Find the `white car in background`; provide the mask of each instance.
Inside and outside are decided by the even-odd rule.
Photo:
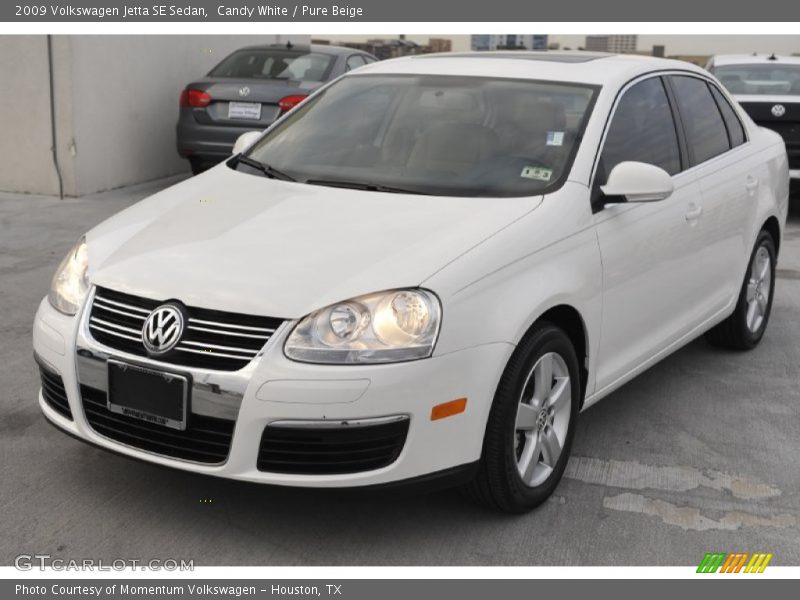
[[[494,53],[418,56],[368,65],[321,89],[266,131],[241,137],[231,160],[138,203],[87,232],[64,259],[34,320],[33,343],[43,382],[38,402],[50,423],[82,440],[151,463],[232,479],[291,486],[356,487],[445,480],[466,485],[475,498],[502,511],[521,512],[540,504],[555,488],[565,469],[579,413],[703,332],[714,344],[744,350],[759,344],[770,316],[776,262],[789,203],[786,147],[776,133],[757,127],[709,73],[684,62],[587,53]]]
[[[772,54],[751,54],[749,55],[718,55],[711,58],[707,66],[708,70],[714,74],[758,125],[772,129],[781,135],[786,144],[793,187],[800,189],[800,56],[784,56]]]

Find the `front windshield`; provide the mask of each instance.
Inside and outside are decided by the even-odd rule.
[[[800,65],[752,64],[743,64],[741,65],[726,65],[713,68],[713,72],[730,93],[742,95],[800,95]]]
[[[582,85],[473,77],[414,75],[355,75],[344,78],[301,105],[248,152],[248,157],[267,165],[290,178],[306,183],[438,195],[467,196],[523,196],[539,194],[559,184],[566,176],[598,88]]]

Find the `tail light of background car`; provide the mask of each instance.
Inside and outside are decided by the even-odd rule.
[[[282,111],[285,112],[290,110],[307,98],[307,95],[290,95],[281,99],[278,103],[279,106]]]
[[[205,107],[209,105],[211,101],[211,96],[202,90],[190,89],[185,89],[181,92],[180,101],[180,107]]]

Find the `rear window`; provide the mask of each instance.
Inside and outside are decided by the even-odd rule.
[[[309,82],[323,82],[330,72],[333,56],[316,53],[305,53],[286,50],[256,49],[238,51],[227,57],[209,73],[210,77],[250,78],[257,79],[285,80]]]
[[[730,93],[744,95],[800,95],[800,65],[749,64],[741,65],[726,65],[713,68],[713,72]]]
[[[721,112],[728,130],[731,146],[735,147],[743,144],[745,140],[745,136],[742,124],[729,103],[715,86],[709,86]]]
[[[730,149],[730,144],[727,129],[719,109],[705,81],[697,78],[685,76],[672,76],[672,80],[692,159],[692,165],[696,165],[725,152]]]

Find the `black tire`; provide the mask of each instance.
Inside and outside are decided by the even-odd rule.
[[[503,373],[494,398],[487,424],[482,454],[477,475],[463,490],[468,497],[493,509],[510,513],[521,513],[531,510],[547,499],[554,491],[564,472],[569,456],[580,404],[581,392],[579,363],[573,346],[563,330],[548,322],[541,322],[534,325],[513,353]],[[548,477],[536,486],[530,487],[524,483],[518,469],[515,440],[518,435],[515,424],[520,400],[528,375],[541,357],[551,352],[560,355],[566,365],[570,379],[570,407],[569,422],[560,456]]]
[[[206,165],[201,159],[195,158],[191,158],[187,160],[189,160],[190,166],[191,171],[193,175],[198,175],[206,170]]]
[[[757,239],[750,257],[740,292],[734,312],[726,319],[707,332],[706,337],[707,341],[717,347],[741,351],[753,349],[761,341],[769,320],[774,294],[775,281],[776,253],[774,240],[769,232],[762,230]],[[763,319],[759,327],[754,332],[747,325],[748,304],[748,287],[754,262],[759,251],[762,247],[768,252],[770,260],[770,273],[769,294]]]

